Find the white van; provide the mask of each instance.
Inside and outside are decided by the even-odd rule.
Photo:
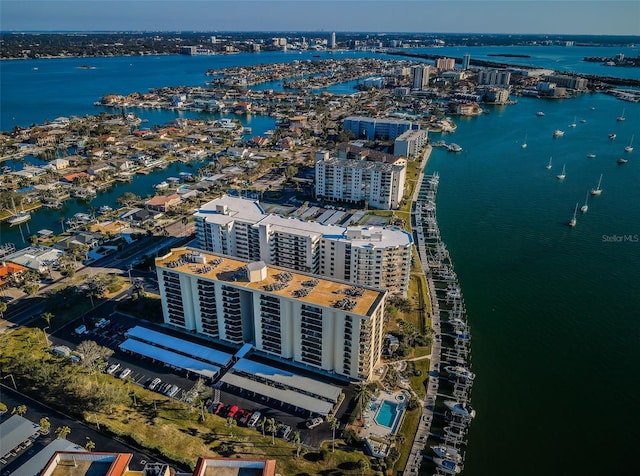
[[[124,379],[128,377],[132,372],[132,370],[128,368],[126,368],[120,373],[119,377],[120,379]]]
[[[252,414],[252,415],[248,421],[247,424],[248,427],[252,428],[256,426],[260,420],[261,416],[261,412],[257,411]]]

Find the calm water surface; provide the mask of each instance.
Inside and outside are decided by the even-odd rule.
[[[518,105],[490,108],[490,115],[458,120],[458,131],[443,139],[460,144],[465,151],[455,155],[436,148],[427,167],[442,174],[438,195],[438,217],[442,234],[451,252],[464,292],[473,334],[473,367],[477,374],[472,400],[479,413],[470,431],[465,473],[472,476],[537,476],[541,475],[588,476],[636,474],[636,449],[640,436],[640,381],[638,374],[640,339],[640,244],[634,238],[640,234],[640,105],[621,102],[600,93],[572,100],[550,101],[520,98]],[[265,53],[214,57],[159,56],[25,61],[2,61],[1,130],[67,115],[94,114],[102,110],[92,105],[102,94],[126,94],[166,85],[203,85],[205,69],[238,65],[311,59],[309,54]],[[533,55],[526,64],[592,73],[639,78],[638,69],[609,68],[579,61],[583,56],[638,55],[636,50],[545,47],[496,48],[440,48],[437,54],[497,59],[486,54],[506,52]],[[63,216],[104,204],[113,205],[118,195],[132,187],[135,193],[146,195],[161,179],[194,169],[178,164],[153,175],[136,177],[132,185],[121,185],[93,200],[90,205],[68,201]],[[589,198],[589,209],[572,230],[566,225],[577,203],[583,204],[587,190],[595,186],[602,173],[602,196]],[[42,209],[29,223],[32,232],[42,228],[59,229],[58,212]],[[174,112],[134,111],[154,125],[177,117]],[[255,135],[273,127],[272,120],[255,116],[250,124]],[[20,241],[16,230],[2,226],[0,241]],[[634,133],[637,146],[631,154],[622,151]],[[562,183],[555,178],[565,163],[567,177]],[[552,139],[554,129],[565,130],[564,138]],[[624,166],[615,161],[624,154],[630,159]],[[76,69],[81,64],[96,66],[94,70]],[[624,108],[626,122],[615,121]],[[607,138],[611,132],[618,134],[614,142]],[[553,156],[551,171],[544,167]],[[528,148],[520,148],[526,135]],[[566,127],[576,119],[577,128]]]

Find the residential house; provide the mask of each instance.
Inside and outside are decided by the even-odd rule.
[[[154,210],[138,208],[135,208],[119,216],[119,218],[124,221],[127,221],[135,225],[142,225],[149,222],[162,216],[162,213]]]
[[[159,195],[155,196],[146,202],[144,203],[149,209],[158,211],[165,212],[181,203],[182,200],[180,195],[176,193],[166,195]]]
[[[14,275],[18,276],[27,270],[28,268],[24,266],[18,264],[7,262],[0,262],[0,286],[4,286],[9,280],[10,276]]]

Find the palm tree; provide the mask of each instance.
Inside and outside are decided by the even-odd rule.
[[[359,382],[356,386],[355,393],[355,397],[360,407],[360,420],[364,419],[363,418],[363,411],[365,403],[369,399],[371,395],[371,391],[368,386],[366,382],[362,381],[364,382]]]
[[[265,435],[265,430],[267,418],[266,417],[262,417],[260,420],[260,421],[257,426],[261,429],[263,438]]]
[[[230,417],[228,417],[226,421],[226,425],[227,427],[230,431],[230,436],[233,436],[233,427],[236,426],[236,421],[234,418]]]
[[[335,452],[335,433],[339,426],[339,421],[334,415],[330,417],[329,421],[331,430],[332,430],[332,453]]]
[[[44,435],[48,434],[50,430],[51,424],[48,418],[44,417],[40,419],[39,423],[40,429],[40,433]]]
[[[64,439],[71,433],[71,429],[67,426],[61,426],[63,427],[58,427],[55,431],[56,437],[59,439]]]
[[[88,440],[85,445],[85,449],[89,452],[90,452],[95,449],[96,445],[92,440]]]
[[[299,457],[300,452],[301,448],[301,440],[300,433],[297,431],[293,433],[292,438],[291,440],[294,445],[296,445],[296,458]]]
[[[54,314],[50,312],[46,312],[41,315],[42,319],[46,321],[47,325],[43,330],[47,344],[48,345],[49,345],[49,341],[47,333],[45,329],[50,328],[50,325],[51,321],[55,316]]]
[[[271,433],[272,435],[272,445],[275,445],[275,434],[277,427],[274,418],[268,418],[266,422],[266,431]]]
[[[0,302],[0,318],[2,318],[4,317],[4,313],[7,309],[7,305],[5,302],[1,301]]]

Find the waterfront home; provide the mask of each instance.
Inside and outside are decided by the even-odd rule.
[[[235,159],[245,159],[253,156],[253,153],[248,150],[249,149],[238,147],[229,147],[226,151],[229,156]]]
[[[112,166],[105,162],[99,162],[92,165],[86,169],[87,174],[92,175],[90,176],[95,176],[102,173],[112,173],[114,169]]]
[[[49,247],[41,246],[31,246],[6,256],[3,258],[5,262],[10,262],[41,273],[47,272],[50,264],[57,262],[60,256],[64,254],[63,251]]]
[[[161,217],[163,214],[160,212],[148,209],[135,208],[131,210],[122,214],[119,218],[124,221],[127,221],[135,225],[139,226],[148,223],[157,218]]]
[[[0,262],[0,287],[5,285],[11,278],[11,276],[17,277],[28,269],[27,267],[18,264],[2,261],[4,262]]]
[[[181,203],[182,199],[180,195],[176,193],[174,193],[167,195],[158,195],[153,197],[149,200],[144,203],[150,210],[154,210],[162,212],[166,212],[170,209],[175,207]]]
[[[78,246],[85,246],[90,250],[99,247],[103,242],[104,238],[101,234],[97,233],[81,231],[77,231],[69,236],[63,238],[52,246],[55,248],[63,251],[67,251]]]
[[[70,161],[66,158],[57,158],[50,162],[49,165],[53,166],[55,170],[59,170],[67,168],[70,166]]]

